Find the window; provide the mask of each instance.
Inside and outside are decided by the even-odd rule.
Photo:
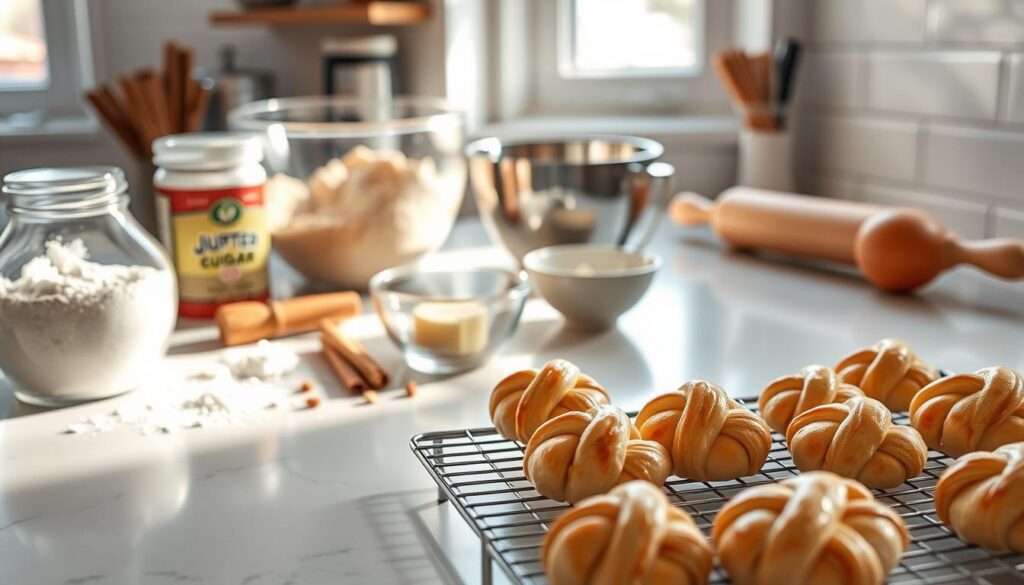
[[[691,76],[700,73],[702,56],[703,2],[696,0],[561,0],[563,5],[559,17],[560,74],[566,78],[615,77]]]
[[[42,88],[48,84],[49,74],[46,43],[44,33],[41,0],[6,0],[0,7],[0,89]]]
[[[498,30],[492,42],[496,56],[492,68],[490,121],[497,123],[531,118],[620,119],[636,117],[730,115],[728,98],[706,64],[706,57],[734,43],[736,0],[501,0],[492,21]]]
[[[80,128],[86,116],[81,97],[83,89],[92,85],[91,45],[88,32],[88,0],[0,0],[0,133],[13,134],[60,131],[53,122],[71,122]]]

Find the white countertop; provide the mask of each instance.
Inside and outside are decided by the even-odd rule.
[[[258,585],[292,583],[477,583],[479,572],[479,544],[453,509],[436,505],[434,485],[409,450],[408,439],[419,432],[489,425],[486,404],[492,384],[509,372],[560,356],[574,361],[608,388],[616,404],[634,410],[656,391],[670,390],[689,378],[708,378],[736,395],[755,395],[767,381],[811,363],[833,363],[850,351],[887,335],[905,338],[925,360],[951,371],[969,371],[999,363],[1024,370],[1024,286],[1002,283],[963,269],[948,275],[916,297],[882,295],[849,273],[818,271],[727,252],[705,232],[688,232],[665,224],[653,247],[666,261],[647,297],[621,320],[619,329],[592,336],[564,329],[560,317],[541,300],[531,300],[515,338],[485,367],[453,378],[432,380],[415,373],[422,386],[416,399],[405,398],[403,390],[384,391],[380,404],[368,405],[341,390],[318,355],[319,343],[311,334],[286,340],[303,355],[303,364],[292,378],[316,377],[328,399],[317,409],[273,412],[254,424],[144,436],[128,428],[96,435],[62,434],[69,423],[139,397],[133,395],[46,413],[18,404],[4,387],[0,393],[0,447],[0,584],[204,583]],[[219,352],[211,326],[179,329],[161,377],[215,360]],[[369,349],[403,384],[409,374],[372,315],[353,322]],[[482,242],[479,223],[467,221],[458,226],[452,242]],[[501,259],[495,248],[456,251],[461,259]]]

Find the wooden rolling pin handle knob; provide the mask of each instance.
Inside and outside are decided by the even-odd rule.
[[[673,197],[669,207],[669,215],[674,223],[684,226],[697,226],[711,223],[714,207],[714,202],[706,197],[694,192],[681,192]]]
[[[963,241],[951,238],[948,245],[947,266],[963,263],[969,264],[1000,277],[1014,280],[1024,278],[1024,241],[1008,239],[992,239],[976,241]]]
[[[857,234],[855,252],[857,263],[865,277],[881,288],[898,292],[911,291],[928,283],[944,270],[961,263],[967,263],[1003,278],[1014,279],[1024,278],[1024,242],[1004,239],[975,241],[963,241],[951,234],[932,216],[919,210],[894,208],[877,212],[862,224]]]

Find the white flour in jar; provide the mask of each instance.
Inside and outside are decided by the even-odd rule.
[[[150,372],[162,357],[175,321],[175,287],[172,274],[147,266],[104,265],[86,260],[88,252],[81,239],[67,243],[58,239],[45,243],[45,253],[23,265],[20,277],[13,281],[0,277],[0,368],[15,386],[36,394],[63,400],[86,400],[114,395],[133,389],[143,376]]]

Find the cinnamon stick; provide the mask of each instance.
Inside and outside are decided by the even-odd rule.
[[[154,127],[159,136],[164,136],[172,133],[167,106],[165,99],[166,94],[163,90],[162,77],[151,72],[147,72],[140,75],[139,81],[144,91],[149,107],[152,112],[153,116]]]
[[[328,343],[324,340],[322,350],[322,354],[336,376],[343,386],[352,394],[360,394],[367,389],[365,382],[359,374]]]
[[[142,158],[146,155],[130,121],[126,116],[116,98],[107,87],[102,86],[86,93],[87,100],[93,105],[99,116],[107,126],[117,137],[125,148],[138,158]]]
[[[183,87],[181,81],[183,75],[181,69],[182,62],[179,56],[179,49],[174,41],[168,41],[164,47],[163,61],[164,65],[163,78],[164,90],[167,97],[168,117],[171,133],[178,133],[182,127],[183,113]]]
[[[324,345],[336,350],[362,377],[371,388],[380,389],[388,384],[388,376],[385,370],[368,354],[363,346],[358,341],[343,334],[336,321],[328,319],[320,320],[319,327]]]
[[[150,156],[152,143],[161,136],[154,120],[154,116],[145,93],[137,76],[124,75],[119,80],[120,86],[125,97],[126,111],[132,121],[141,140],[146,157]]]
[[[188,106],[188,114],[184,130],[187,132],[194,132],[198,130],[201,124],[202,118],[207,106],[209,98],[209,91],[201,86],[198,81],[190,80],[197,88],[193,102]]]

